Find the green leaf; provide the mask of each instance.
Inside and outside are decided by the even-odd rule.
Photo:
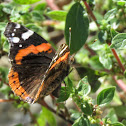
[[[66,19],[67,12],[63,11],[59,10],[61,11],[51,11],[47,13],[47,17],[48,16],[54,20],[63,21]]]
[[[37,2],[41,0],[15,0],[13,1],[19,4],[32,4]]]
[[[9,52],[9,44],[6,40],[3,45],[3,51],[8,52]]]
[[[80,116],[82,117],[78,118],[72,126],[90,126],[89,120],[85,117],[84,116]]]
[[[70,93],[73,91],[73,83],[69,78],[68,76],[65,80],[65,82]]]
[[[77,111],[77,110],[70,109],[71,117],[72,120],[76,120],[80,117],[82,113]]]
[[[98,94],[97,99],[97,104],[100,105],[104,105],[111,102],[114,96],[115,88],[116,87],[111,87],[109,88],[104,89]]]
[[[8,72],[9,71],[7,67],[0,67],[0,74],[2,77],[1,83],[0,86],[1,88],[3,84],[3,82],[7,82],[7,78]]]
[[[0,22],[0,31],[4,31],[5,29],[6,23],[4,22]]]
[[[50,126],[56,126],[56,121],[53,115],[49,110],[44,107],[42,107],[42,111],[40,113],[39,118],[38,116],[37,121],[39,125],[40,126],[45,126],[47,121],[49,125]]]
[[[4,85],[1,89],[0,87],[0,92],[1,92],[6,96],[8,97],[9,93],[11,90],[9,86],[4,87]]]
[[[46,125],[46,121],[43,111],[41,111],[39,117],[37,118],[37,122],[39,125],[40,126],[45,126]]]
[[[112,45],[109,47],[117,49],[125,48],[126,46],[126,33],[120,33],[116,35],[112,40]]]
[[[68,13],[67,15],[65,27],[65,35],[66,43],[70,46],[70,50],[71,54],[72,54],[78,51],[85,43],[87,39],[88,35],[89,21],[87,17],[87,15],[84,9],[80,3],[78,2],[76,2],[71,8]],[[69,28],[71,28],[71,32],[70,33]]]
[[[107,52],[101,52],[99,56],[99,60],[103,65],[105,68],[110,70],[112,67],[112,61],[108,53],[107,55]]]
[[[93,111],[93,109],[91,105],[86,101],[85,100],[83,104],[81,104],[81,109],[84,113],[86,115],[91,115]]]
[[[126,3],[126,1],[117,1],[117,5],[124,6]]]
[[[104,19],[108,21],[109,21],[115,18],[115,16],[117,13],[117,8],[113,8],[115,9],[110,10],[105,14]]]
[[[11,13],[13,9],[13,5],[9,4],[8,4],[3,7],[3,11],[8,14],[12,14]]]
[[[110,109],[108,115],[106,117],[110,119],[111,123],[114,123],[118,121],[118,119],[114,109]]]
[[[119,32],[118,32],[114,29],[112,28],[110,32],[111,32],[111,34],[112,38],[116,36]]]
[[[101,30],[98,34],[98,38],[101,43],[105,42],[106,39],[107,41],[107,32]]]
[[[89,85],[87,76],[84,77],[84,78],[80,80],[77,87],[78,93],[79,95],[84,96],[88,95],[90,93],[91,89],[90,85]]]
[[[37,33],[41,32],[42,28],[43,27],[40,27],[32,23],[30,23],[24,26],[28,27],[27,28],[32,30]]]
[[[100,126],[100,124],[96,124],[98,123],[94,124],[91,124],[91,126]]]
[[[83,78],[84,76],[88,76],[88,81],[91,87],[91,91],[94,92],[96,92],[98,88],[99,88],[101,84],[99,80],[98,80],[100,76],[100,75],[97,74],[95,70],[90,69],[90,68],[79,67],[77,68],[76,69],[80,77]]]
[[[123,118],[122,123],[126,126],[126,119],[124,119]]]
[[[38,11],[34,10],[36,11],[32,11],[32,14],[31,12],[33,20],[38,21],[43,21],[45,19],[42,13],[43,12]]]
[[[57,102],[61,102],[65,101],[69,98],[70,92],[68,88],[66,87],[61,87],[60,92],[59,99],[58,97]]]
[[[125,125],[119,122],[115,123],[110,124],[113,126],[125,126]]]
[[[42,4],[37,4],[39,5],[35,6],[34,10],[40,11],[44,11],[46,8],[47,4],[45,3],[40,3]]]
[[[99,60],[99,56],[96,55],[96,56],[91,57],[89,63],[89,64],[91,67],[92,68],[96,70],[100,70],[104,69],[104,68],[100,61]]]
[[[42,110],[47,121],[50,126],[56,126],[56,121],[53,114],[52,113],[52,112],[47,109],[48,108],[42,107]],[[42,119],[42,118],[41,117],[41,119]]]
[[[21,124],[15,124],[17,125],[13,125],[16,126],[24,126]]]
[[[120,118],[126,118],[126,112],[125,114],[126,108],[126,106],[125,106],[119,105],[121,106],[115,106],[114,109],[116,113],[116,115]]]

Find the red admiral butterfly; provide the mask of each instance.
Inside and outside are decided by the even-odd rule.
[[[60,47],[56,53],[49,43],[44,39],[36,33],[19,24],[11,22],[8,24],[4,33],[8,40],[10,45],[10,52],[9,56],[12,66],[11,68],[8,76],[9,80],[9,84],[12,90],[16,95],[20,97],[20,99],[29,103],[33,103],[37,101],[39,97],[43,97],[53,92],[59,87],[60,87],[61,83],[66,76],[68,75],[70,66],[70,61],[69,56],[70,52],[68,46],[64,44],[60,46]]]

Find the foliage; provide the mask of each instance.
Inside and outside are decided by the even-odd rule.
[[[66,42],[69,45],[71,54],[75,54],[75,60],[73,64],[75,67],[71,71],[69,75],[64,80],[66,85],[61,87],[59,98],[53,100],[54,105],[56,108],[56,110],[45,104],[39,103],[39,104],[43,105],[41,113],[31,113],[30,106],[29,104],[22,101],[16,96],[13,93],[8,86],[8,82],[7,75],[9,68],[1,64],[0,69],[0,92],[7,98],[4,100],[0,99],[1,104],[5,101],[13,101],[12,104],[14,105],[15,109],[22,108],[25,114],[29,112],[32,122],[35,126],[45,126],[47,123],[51,126],[55,126],[57,125],[55,117],[52,113],[54,113],[65,120],[68,123],[74,126],[98,126],[102,125],[113,126],[126,126],[126,115],[125,111],[126,107],[126,98],[125,94],[126,88],[125,82],[126,82],[125,74],[126,58],[126,50],[125,52],[126,42],[125,28],[126,26],[126,7],[126,2],[121,0],[108,0],[104,1],[96,0],[89,0],[85,1],[79,0],[69,1],[71,2],[63,5],[57,4],[58,10],[55,6],[51,6],[52,3],[46,2],[37,2],[40,0],[14,0],[11,2],[0,2],[0,56],[1,58],[8,55],[9,49],[9,45],[3,33],[6,25],[9,20],[25,25],[28,28],[36,32],[42,36],[50,42],[52,46],[56,47],[56,42],[49,36],[48,32],[52,30],[57,31],[64,31],[64,34]],[[74,109],[69,109],[64,105],[68,101],[72,101],[69,99],[73,99],[71,105],[73,105]],[[56,36],[59,41],[63,38]],[[15,124],[18,126],[22,126],[24,124]],[[105,109],[107,113],[104,112]]]

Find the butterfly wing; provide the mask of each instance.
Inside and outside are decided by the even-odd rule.
[[[7,37],[10,45],[10,52],[9,56],[12,66],[8,76],[9,80],[9,84],[14,93],[18,96],[23,100],[29,102],[27,103],[32,103],[36,101],[35,96],[38,91],[38,90],[41,85],[45,72],[48,68],[51,61],[55,53],[50,44],[44,39],[36,33],[28,29],[21,25],[16,23],[10,22],[8,24],[4,33],[6,37]]]

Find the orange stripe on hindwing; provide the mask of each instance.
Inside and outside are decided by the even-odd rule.
[[[55,66],[61,62],[66,61],[70,53],[71,52],[66,52],[62,57],[58,57],[60,58],[51,66],[50,70],[54,68]]]
[[[25,100],[28,95],[23,87],[20,85],[18,73],[13,71],[13,69],[11,69],[8,75],[9,80],[9,84],[11,88],[16,95],[20,97],[24,100]]]
[[[30,54],[31,53],[37,54],[37,53],[45,51],[44,52],[48,51],[46,52],[51,53],[52,52],[51,45],[48,43],[43,43],[37,46],[32,45],[24,49],[19,50],[16,56],[15,57],[16,64],[21,65],[21,61],[23,58],[24,57]]]

